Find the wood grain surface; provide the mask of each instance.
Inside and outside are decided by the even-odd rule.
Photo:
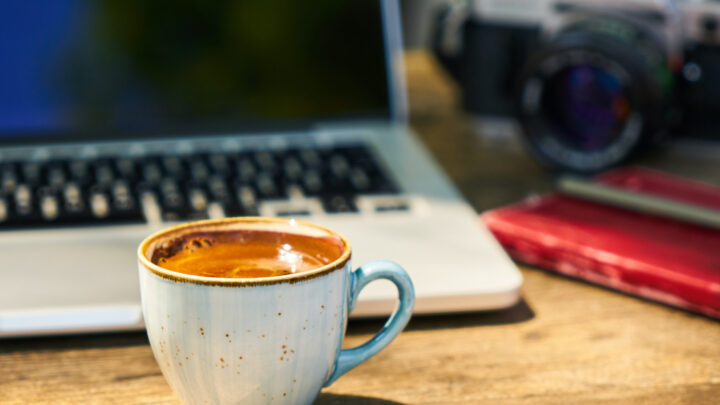
[[[341,378],[321,395],[316,404],[583,404],[637,403],[644,404],[720,404],[720,322],[655,304],[533,269],[524,268],[523,302],[508,310],[493,312],[414,318],[405,332],[383,352]],[[161,375],[143,333],[129,333],[45,338],[0,340],[0,404],[174,404],[178,403]],[[548,188],[552,179],[507,141],[479,139],[475,122],[460,112],[455,102],[456,91],[425,53],[408,54],[408,70],[414,127],[474,206],[478,209]],[[352,321],[344,344],[349,347],[364,342],[381,326],[382,321]],[[502,149],[509,159],[482,163],[476,156],[490,146]]]

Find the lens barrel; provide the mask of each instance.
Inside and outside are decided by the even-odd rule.
[[[642,149],[651,132],[657,129],[669,91],[667,80],[667,59],[661,43],[638,27],[622,22],[623,30],[599,20],[589,20],[574,25],[559,33],[531,58],[519,80],[516,101],[518,113],[524,136],[530,149],[540,161],[551,168],[579,172],[595,172],[617,165]]]

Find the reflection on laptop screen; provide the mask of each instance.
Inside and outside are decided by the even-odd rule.
[[[228,132],[286,122],[308,122],[333,118],[389,117],[389,109],[380,2],[367,0],[259,1],[223,0],[205,1],[183,0],[161,1],[131,0],[3,0],[0,6],[0,114],[0,143],[152,136]]]

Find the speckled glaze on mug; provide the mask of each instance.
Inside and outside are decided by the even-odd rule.
[[[340,234],[317,225],[290,219],[260,218],[229,218],[184,224],[154,234],[141,243],[138,253],[142,307],[148,336],[156,359],[165,377],[176,394],[186,404],[209,404],[266,403],[311,404],[322,389],[343,374],[380,351],[396,337],[409,321],[414,301],[414,290],[408,274],[396,264],[386,261],[374,261],[352,271],[350,260],[350,244]],[[341,257],[325,266],[306,272],[268,278],[212,278],[177,273],[158,266],[150,261],[154,250],[166,240],[199,231],[206,232],[249,230],[270,231],[315,237],[334,237],[342,248]],[[379,278],[390,280],[398,287],[400,303],[381,331],[367,343],[352,349],[340,350],[349,312],[362,288],[368,283]]]

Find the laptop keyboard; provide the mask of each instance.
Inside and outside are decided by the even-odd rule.
[[[0,229],[40,226],[140,223],[148,221],[148,207],[157,207],[155,214],[163,221],[179,221],[209,218],[213,209],[220,208],[226,216],[259,216],[259,207],[262,202],[317,197],[326,213],[357,212],[356,197],[363,194],[397,194],[398,189],[388,175],[383,171],[365,146],[354,145],[324,149],[262,150],[234,153],[203,153],[179,155],[58,160],[0,163]],[[306,211],[300,210],[286,215],[308,215]]]

